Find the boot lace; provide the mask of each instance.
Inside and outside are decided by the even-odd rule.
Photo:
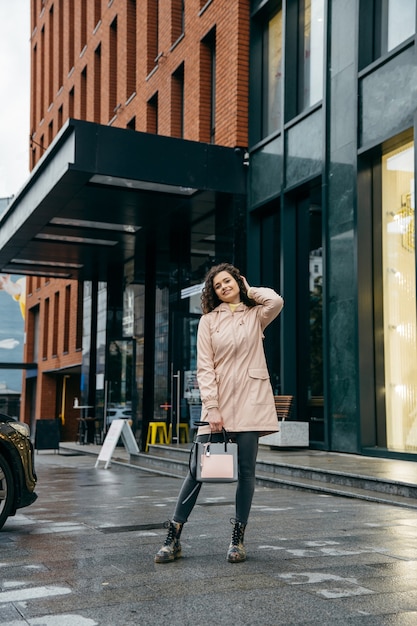
[[[164,546],[169,546],[173,542],[176,537],[177,531],[176,525],[172,522],[167,520],[164,524],[164,528],[168,529],[168,533],[164,543]]]
[[[230,522],[232,525],[233,523],[233,527],[231,543],[234,545],[238,545],[241,541],[242,535],[242,530],[244,529],[244,525],[235,519],[231,517]]]

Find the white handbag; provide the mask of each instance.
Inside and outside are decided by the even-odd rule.
[[[222,431],[223,437],[223,441],[218,443],[211,442],[211,434],[208,442],[194,442],[193,449],[191,455],[195,455],[196,468],[195,477],[198,482],[226,483],[231,482],[236,482],[238,478],[238,448],[237,444],[231,441],[224,427]]]

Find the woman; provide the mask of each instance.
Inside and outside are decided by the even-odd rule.
[[[224,263],[212,268],[207,274],[202,295],[202,305],[203,315],[200,319],[197,340],[197,375],[202,403],[202,420],[210,424],[200,427],[197,434],[198,441],[206,442],[212,432],[212,442],[223,440],[221,434],[223,426],[238,446],[238,478],[236,494],[236,510],[231,542],[227,554],[227,560],[232,563],[246,560],[246,551],[243,542],[255,487],[255,470],[259,436],[279,431],[273,394],[269,378],[263,346],[263,332],[266,326],[278,316],[283,306],[283,298],[271,289],[250,287],[246,280],[232,264]],[[164,544],[155,557],[155,563],[171,562],[181,557],[180,536],[199,495],[201,484],[195,480],[195,468],[191,467],[180,491],[172,521],[167,523],[168,534]]]

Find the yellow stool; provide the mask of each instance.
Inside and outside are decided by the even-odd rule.
[[[177,426],[179,426],[179,435],[180,443],[188,443],[189,441],[189,433],[188,424],[182,423],[181,423]],[[168,441],[171,442],[172,440],[172,424],[170,424],[169,428],[168,437]],[[175,431],[176,429],[176,424],[175,426]]]
[[[149,422],[146,444],[145,449],[146,453],[148,450],[149,444],[155,444],[158,436],[158,443],[163,444],[168,444],[168,437],[167,430],[165,422],[155,422]]]

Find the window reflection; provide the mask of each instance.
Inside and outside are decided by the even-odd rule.
[[[269,21],[264,36],[264,47],[267,58],[267,63],[265,69],[267,89],[264,105],[264,114],[265,124],[264,135],[268,135],[280,129],[281,124],[282,102],[282,90],[281,86],[282,80],[282,10],[279,10]]]
[[[324,43],[324,0],[305,0],[304,5],[304,15],[303,17],[304,31],[302,57],[303,71],[303,78],[301,104],[303,109],[310,107],[321,100],[323,96],[323,75],[324,69],[323,65]]]
[[[309,289],[310,311],[309,321],[310,343],[309,381],[308,388],[309,397],[323,397],[323,353],[322,344],[323,340],[322,331],[323,281],[323,261],[321,239],[321,232],[322,228],[321,217],[321,207],[312,204],[309,211],[309,231],[310,235],[309,250]]]
[[[410,37],[415,33],[416,7],[416,0],[386,0],[387,4],[387,51],[391,50]]]

